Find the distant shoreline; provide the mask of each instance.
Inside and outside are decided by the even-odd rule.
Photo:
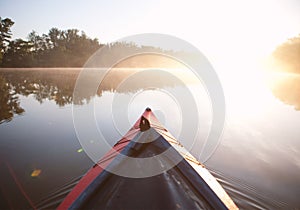
[[[0,72],[3,71],[50,71],[82,71],[83,69],[87,69],[106,70],[110,68],[106,67],[108,68],[103,67],[99,68],[94,68],[76,67],[35,67],[31,68],[0,68]],[[147,69],[145,68],[135,68],[127,67],[129,68],[121,67],[115,67],[111,69],[125,70],[142,69]]]
[[[62,67],[35,67],[33,68],[0,68],[0,71],[23,71],[32,70],[37,71],[54,70],[76,70],[80,71],[84,68],[72,67],[68,68]]]
[[[81,67],[38,67],[14,68],[15,67],[9,68],[1,68],[0,66],[0,71],[33,71],[44,71],[48,70],[67,71],[80,71],[84,69],[89,69],[106,70],[111,68],[109,67],[102,67],[98,68],[98,67],[93,68]],[[180,69],[178,68],[174,68],[156,67],[114,67],[111,69],[126,70],[133,70],[143,69],[141,70],[150,69],[169,70],[172,69]]]

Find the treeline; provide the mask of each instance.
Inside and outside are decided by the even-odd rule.
[[[281,67],[283,71],[286,71],[296,73],[300,73],[300,33],[299,35],[286,41],[286,42],[276,48],[276,49],[273,53],[273,55],[277,61],[279,66]]]
[[[71,66],[77,67],[82,66],[88,57],[101,47],[97,39],[90,39],[84,32],[80,32],[76,29],[60,30],[56,28],[51,28],[47,34],[40,35],[33,31],[28,35],[27,40],[20,39],[10,40],[12,34],[10,29],[14,22],[8,18],[4,19],[0,19],[1,22],[0,27],[1,58],[0,63],[1,67],[64,67]]]
[[[98,40],[89,38],[83,31],[81,32],[76,29],[60,30],[56,28],[50,29],[48,33],[40,35],[37,32],[33,31],[29,34],[26,40],[20,39],[11,40],[12,34],[10,29],[14,22],[8,18],[2,20],[0,16],[0,42],[1,46],[0,63],[0,67],[72,67],[82,67],[91,55],[100,48],[105,46],[106,51],[102,57],[97,62],[104,66],[110,66],[111,62],[120,58],[128,57],[125,55],[141,52],[148,50],[162,53],[167,51],[162,50],[162,49],[149,46],[139,46],[134,43],[117,42],[108,44],[100,44]],[[167,67],[174,66],[174,61],[173,63],[158,57],[145,57],[137,59],[134,58],[122,63],[119,67]],[[173,53],[184,53],[182,52],[172,52]]]
[[[48,34],[39,35],[33,30],[28,36],[28,40],[18,39],[9,42],[9,44],[3,55],[2,63],[2,67],[67,67],[71,66],[78,67],[83,65],[90,55],[94,53],[101,46],[97,39],[89,39],[84,32],[79,33],[78,29],[60,30],[56,28],[51,28]]]

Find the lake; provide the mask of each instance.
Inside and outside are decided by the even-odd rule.
[[[210,130],[213,113],[207,91],[202,83],[182,74],[181,70],[175,69],[165,70],[115,69],[110,71],[96,89],[74,98],[73,92],[81,69],[0,69],[0,154],[1,190],[0,209],[7,207],[7,203],[17,209],[33,206],[40,208],[54,208],[74,186],[78,180],[94,163],[92,159],[100,158],[105,152],[97,135],[89,135],[91,127],[83,122],[81,129],[88,134],[86,138],[79,138],[78,125],[74,125],[74,114],[77,121],[81,117],[78,111],[93,109],[96,126],[101,132],[109,145],[114,145],[139,117],[147,106],[151,107],[158,118],[173,135],[196,157],[200,157],[203,146]],[[264,77],[251,77],[254,75],[238,75],[234,81],[220,75],[225,94],[226,108],[226,120],[220,143],[214,153],[206,159],[205,164],[241,209],[295,209],[300,208],[300,134],[300,75],[274,73]],[[199,110],[195,116],[191,112],[195,109]]]

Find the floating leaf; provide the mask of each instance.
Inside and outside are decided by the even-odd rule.
[[[31,173],[31,177],[37,177],[41,174],[41,170],[40,169],[36,169],[32,171],[34,172]]]

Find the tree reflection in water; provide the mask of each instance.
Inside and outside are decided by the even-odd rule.
[[[19,95],[26,96],[33,95],[36,100],[41,103],[45,100],[51,100],[61,107],[72,103],[80,105],[81,104],[88,103],[95,95],[92,90],[89,94],[85,94],[80,98],[73,102],[73,93],[77,77],[80,73],[80,69],[28,69],[24,70],[2,69],[0,71],[0,103],[1,107],[0,112],[0,123],[11,120],[15,116],[24,113],[25,111],[20,105]],[[154,87],[172,87],[176,85],[181,85],[177,81],[168,76],[170,75],[163,71],[156,70],[152,71],[147,71],[148,73],[139,74],[135,75],[135,80],[129,85],[124,86],[120,89],[119,85],[132,75],[138,71],[137,69],[124,69],[112,70],[106,75],[104,80],[101,83],[96,94],[96,95],[101,96],[106,91],[114,91],[123,93],[134,92],[147,87],[151,84]],[[96,74],[104,74],[104,71],[95,71]],[[145,81],[145,75],[147,79]]]
[[[0,113],[0,123],[2,123],[6,121],[10,121],[14,116],[15,115],[19,115],[23,113],[25,111],[20,105],[19,99],[15,91],[9,82],[6,81],[5,77],[4,77],[0,75],[0,106],[1,104]]]

